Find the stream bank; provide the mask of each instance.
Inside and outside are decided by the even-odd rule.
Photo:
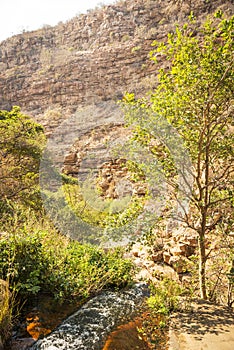
[[[147,285],[144,283],[138,283],[130,289],[118,292],[107,291],[93,298],[83,305],[80,309],[65,320],[49,335],[43,339],[40,339],[29,349],[34,350],[99,350],[104,346],[105,340],[109,333],[116,327],[122,323],[130,321],[137,313],[143,303],[145,298],[150,294]]]

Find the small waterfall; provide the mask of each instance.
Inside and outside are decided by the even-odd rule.
[[[113,329],[115,327],[121,323],[127,321],[134,316],[147,295],[150,295],[146,284],[142,283],[138,283],[131,289],[120,292],[105,292],[95,297],[82,306],[80,309],[68,318],[54,331],[50,335],[43,339],[37,341],[31,348],[31,350],[102,350],[106,337]]]

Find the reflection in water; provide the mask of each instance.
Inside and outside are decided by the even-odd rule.
[[[159,314],[148,310],[145,304],[144,309],[145,311],[131,321],[122,325],[118,326],[115,330],[110,333],[102,350],[168,350],[168,324],[163,327],[160,325],[163,320],[165,321],[165,316]]]
[[[43,296],[45,297],[41,297],[37,304],[31,311],[26,313],[26,327],[27,331],[31,337],[35,340],[42,338],[47,335],[61,323],[65,319],[74,312],[75,312],[80,305],[78,302],[74,303],[66,303],[60,304],[53,299],[54,298],[47,296]]]
[[[144,339],[141,337],[139,331],[138,333],[138,328],[142,326],[142,319],[138,318],[137,318],[132,321],[131,321],[126,324],[120,326],[108,336],[107,340],[103,348],[103,350],[138,350],[147,350],[151,349]]]
[[[40,318],[37,316],[33,317],[27,317],[27,331],[34,340],[37,340],[40,336],[44,336],[50,333],[51,333],[51,329],[43,327],[42,323],[40,322]]]
[[[10,346],[5,350],[24,350],[29,349],[29,346],[33,344],[37,339],[42,338],[47,335],[61,323],[65,319],[79,308],[80,303],[63,303],[62,305],[55,301],[51,296],[47,295],[41,295],[40,297],[35,299],[34,302],[24,306],[23,311],[23,316],[14,327],[12,340]]]

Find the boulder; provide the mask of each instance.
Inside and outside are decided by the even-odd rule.
[[[77,159],[77,154],[75,153],[70,153],[66,155],[65,154],[64,164],[72,164],[76,163]]]
[[[169,264],[170,258],[171,258],[171,254],[169,252],[165,251],[163,253],[163,261],[168,264]]]
[[[186,258],[177,256],[171,256],[169,260],[169,265],[172,266],[175,271],[179,274],[185,272],[186,272],[187,268],[187,262]]]
[[[157,262],[163,262],[164,258],[163,257],[163,252],[161,251],[159,251],[157,252],[153,254],[152,253],[151,259],[154,260],[152,261],[156,263]]]

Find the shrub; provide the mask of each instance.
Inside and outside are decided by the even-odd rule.
[[[170,279],[165,277],[156,285],[151,285],[151,296],[147,299],[147,303],[149,308],[149,312],[146,317],[143,321],[142,326],[139,330],[140,336],[144,338],[150,346],[150,349],[164,350],[167,346],[169,316],[171,312],[178,309],[179,305],[179,297],[183,292],[181,286],[176,282]]]
[[[148,302],[148,306],[155,311],[160,314],[169,315],[172,311],[177,309],[179,302],[179,297],[182,293],[183,291],[180,285],[176,282],[168,278],[164,278],[157,286],[153,286],[151,287],[152,293],[147,302]]]
[[[10,286],[15,289],[19,296],[25,298],[29,298],[39,293],[50,293],[56,298],[62,300],[74,297],[86,297],[91,294],[99,291],[104,288],[113,287],[121,287],[131,282],[133,270],[133,265],[129,260],[123,259],[123,252],[119,249],[106,252],[103,249],[89,245],[82,245],[76,241],[72,241],[56,232],[48,223],[38,222],[37,224],[33,219],[26,224],[19,225],[12,231],[10,231],[0,239],[0,278],[4,279],[9,278]]]

